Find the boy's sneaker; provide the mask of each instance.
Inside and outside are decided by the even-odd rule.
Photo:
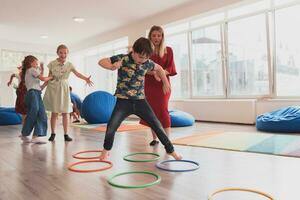
[[[68,136],[70,135],[66,134],[64,136],[64,140],[70,142],[68,141],[72,141],[72,138]]]
[[[39,137],[33,137],[31,141],[31,143],[38,144],[46,144],[46,142],[39,139]]]
[[[51,142],[54,141],[56,134],[54,133],[52,133],[49,139],[47,140]]]

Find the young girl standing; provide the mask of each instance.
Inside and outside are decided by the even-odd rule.
[[[30,55],[26,56],[23,62],[23,70],[24,76],[21,76],[23,82],[25,83],[27,90],[25,97],[25,103],[27,110],[27,116],[22,128],[22,134],[21,139],[24,141],[29,141],[28,137],[31,133],[34,128],[34,130],[31,142],[34,143],[44,143],[37,138],[45,135],[46,137],[47,131],[47,117],[41,96],[41,90],[40,81],[48,81],[52,79],[52,77],[43,77],[43,67],[41,70],[38,66],[38,60],[34,56]]]
[[[68,47],[62,44],[57,47],[57,52],[58,58],[48,64],[49,71],[49,75],[53,76],[53,80],[49,81],[47,87],[45,94],[43,99],[46,110],[52,112],[51,117],[51,135],[48,141],[54,141],[56,134],[55,130],[56,128],[56,121],[58,113],[62,113],[62,119],[64,131],[64,141],[72,141],[72,138],[68,134],[68,113],[72,113],[72,106],[70,97],[70,93],[68,79],[71,72],[72,72],[79,78],[85,81],[90,87],[94,83],[90,80],[91,76],[87,77],[78,72],[75,68],[71,62],[66,61],[68,53]]]

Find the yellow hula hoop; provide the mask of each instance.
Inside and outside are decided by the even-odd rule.
[[[214,192],[210,195],[209,194],[208,200],[213,200],[213,196],[217,195],[216,194],[228,191],[241,191],[255,193],[268,198],[270,200],[275,200],[272,196],[268,194],[257,190],[244,188],[222,188],[224,189],[220,189]]]

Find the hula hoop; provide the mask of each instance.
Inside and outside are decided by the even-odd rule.
[[[158,162],[156,165],[156,167],[162,170],[168,171],[171,172],[184,172],[193,171],[199,169],[200,166],[198,162],[193,161],[189,160],[163,160],[165,161]],[[170,163],[173,162],[182,162],[191,163],[195,165],[195,167],[188,169],[171,169],[164,167],[165,162],[166,163]]]
[[[71,171],[83,173],[96,172],[103,171],[109,169],[113,166],[112,162],[108,161],[94,160],[86,160],[84,161],[76,162],[68,166],[68,169]],[[72,168],[75,166],[85,163],[97,163],[95,162],[100,162],[109,164],[110,165],[97,169],[83,170]]]
[[[113,186],[115,187],[127,189],[142,188],[150,187],[151,186],[158,184],[161,182],[161,176],[153,172],[147,171],[128,171],[130,172],[125,172],[116,174],[112,176],[108,179],[108,183]],[[124,175],[128,175],[126,174],[145,174],[154,176],[156,179],[155,181],[141,185],[125,185],[114,183],[113,180],[114,179],[117,177]]]
[[[152,162],[158,160],[160,158],[159,154],[153,153],[142,152],[140,153],[132,153],[125,156],[122,158],[126,161],[133,162]],[[141,160],[131,159],[127,157],[133,156],[135,155],[152,155],[156,156],[156,157],[152,159],[147,159]]]
[[[77,156],[83,153],[96,152],[102,152],[102,150],[88,150],[86,151],[82,151],[72,155],[73,158],[80,159],[98,159],[100,156],[101,155],[97,156],[86,157],[82,156]]]
[[[274,199],[271,195],[268,194],[257,190],[244,188],[223,188],[225,189],[221,189],[214,192],[208,197],[208,200],[213,200],[213,196],[217,195],[216,194],[228,191],[240,191],[249,192],[261,195],[262,196],[266,197],[271,200],[275,200]]]

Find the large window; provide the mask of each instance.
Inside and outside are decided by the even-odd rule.
[[[298,27],[300,23],[300,6],[296,6],[294,7],[286,8],[275,12],[276,38],[276,74],[277,96],[300,96],[300,91],[299,87],[300,83],[300,30]]]
[[[81,66],[79,65],[83,65],[84,73],[92,76],[92,80],[94,83],[94,87],[81,86],[84,91],[84,96],[92,92],[100,90],[109,92],[113,94],[115,90],[117,81],[117,71],[113,71],[107,70],[103,68],[98,65],[98,61],[103,58],[109,57],[113,55],[122,54],[126,54],[128,45],[128,39],[129,38],[125,37],[118,40],[106,43],[77,53],[77,55],[81,54],[81,58],[78,60],[76,55],[72,56],[75,64]],[[77,82],[73,81],[73,85],[74,83],[80,87]]]
[[[294,3],[300,0],[274,0],[274,5],[279,6],[286,5],[284,4]]]
[[[214,27],[203,28],[192,32],[192,51],[191,53],[192,57],[192,61],[191,65],[192,69],[192,95],[197,97],[214,96],[224,96],[223,85],[222,57],[222,46],[220,26],[212,26]]]
[[[201,14],[201,16],[191,18],[176,24],[166,25],[165,31],[167,44],[174,49],[176,65],[178,73],[173,82],[173,98],[223,98],[257,98],[263,96],[282,97],[287,98],[300,97],[300,91],[298,85],[300,85],[300,30],[297,25],[300,24],[300,0],[257,0],[255,1],[243,1],[219,11]]]
[[[24,60],[24,57],[28,55],[32,55],[36,57],[40,62],[45,62],[46,60],[46,56],[48,55],[44,54],[31,52],[15,51],[11,50],[7,50],[3,49],[1,52],[1,55],[2,65],[0,70],[4,71],[7,70],[16,70],[16,66],[17,67],[21,65],[23,60]]]
[[[265,15],[261,14],[255,16],[242,19],[228,23],[228,68],[227,77],[229,80],[229,96],[250,96],[269,95],[269,79],[268,66],[267,43]]]
[[[175,99],[188,98],[189,96],[189,71],[188,42],[188,38],[187,33],[182,33],[184,34],[179,34],[171,36],[166,38],[166,42],[167,46],[169,46],[173,49],[175,65],[176,65],[176,69],[178,74],[175,76],[171,77],[172,93],[170,94],[172,94],[171,98]]]

